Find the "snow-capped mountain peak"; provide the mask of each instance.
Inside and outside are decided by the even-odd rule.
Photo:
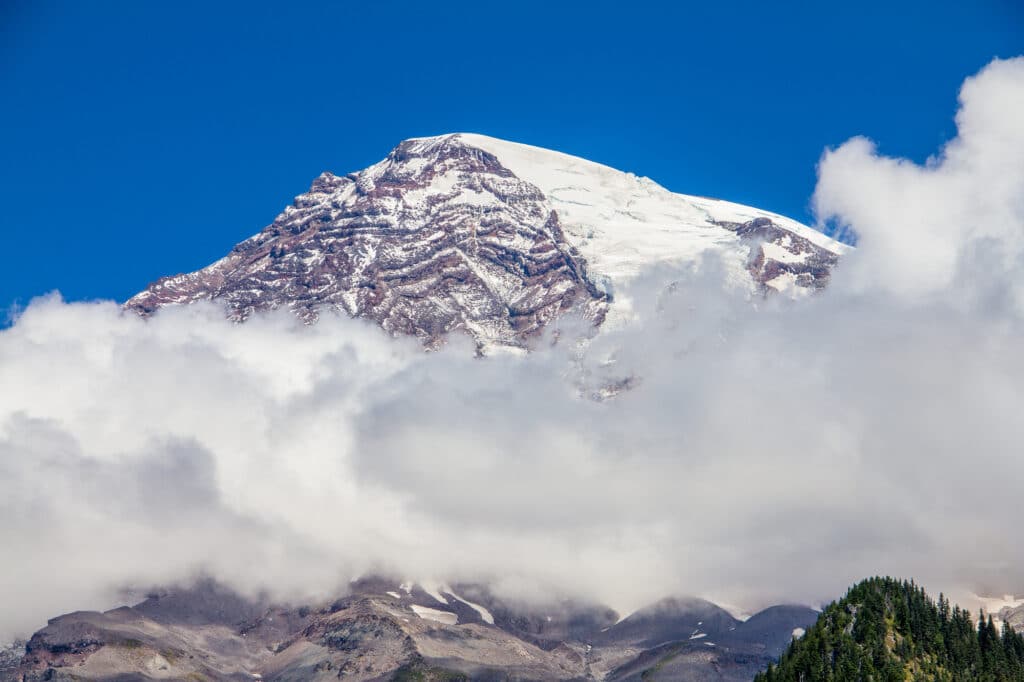
[[[146,315],[165,305],[212,299],[224,301],[237,320],[258,310],[288,307],[310,322],[326,307],[374,320],[391,333],[417,335],[433,346],[454,330],[467,331],[481,346],[500,345],[525,347],[556,317],[572,309],[597,328],[609,314],[627,316],[629,303],[614,296],[629,281],[657,264],[693,262],[707,252],[717,253],[728,265],[729,277],[755,288],[800,291],[823,287],[843,247],[823,234],[781,216],[723,201],[672,193],[650,180],[558,152],[474,134],[460,133],[402,141],[382,162],[343,177],[324,172],[264,230],[237,245],[228,256],[197,272],[161,279],[125,303],[127,307]]]

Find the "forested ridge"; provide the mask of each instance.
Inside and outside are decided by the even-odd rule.
[[[755,677],[755,682],[805,682],[830,681],[899,682],[925,680],[940,682],[979,681],[983,682],[1024,681],[1024,637],[1005,625],[997,629],[991,617],[980,613],[977,617],[940,595],[937,602],[912,581],[875,577],[853,586],[842,599],[825,608],[816,623],[804,636],[793,641],[778,663]]]

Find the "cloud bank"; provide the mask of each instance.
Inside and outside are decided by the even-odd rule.
[[[338,592],[354,576],[378,570],[415,578],[485,580],[519,587],[539,585],[601,599],[623,610],[672,593],[697,594],[741,604],[830,599],[852,581],[881,572],[915,577],[936,589],[1024,591],[1024,545],[1018,541],[1017,501],[1024,479],[1024,291],[1024,125],[1024,59],[994,62],[963,85],[957,137],[923,166],[881,156],[868,140],[857,138],[823,155],[814,202],[819,215],[855,229],[860,247],[843,260],[828,291],[807,301],[755,300],[725,287],[717,264],[651,273],[630,292],[640,314],[632,326],[603,332],[580,357],[564,343],[523,357],[497,356],[478,361],[457,339],[440,353],[424,354],[413,340],[394,340],[361,321],[328,317],[306,328],[283,312],[232,325],[212,304],[165,310],[148,321],[123,313],[114,303],[68,304],[55,297],[34,301],[0,337],[0,545],[3,549],[0,634],[25,633],[60,612],[105,605],[113,589],[176,582],[203,570],[245,591],[272,588],[281,598],[308,599]],[[628,376],[636,387],[604,402],[580,396]]]

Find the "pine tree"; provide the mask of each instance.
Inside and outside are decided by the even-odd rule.
[[[917,583],[880,577],[866,580],[850,588],[845,597],[825,608],[817,622],[801,639],[793,641],[778,663],[755,678],[759,682],[846,682],[902,682],[906,680],[928,680],[938,682],[1024,682],[1024,638],[1004,623],[1001,630],[997,629],[991,616],[980,613],[976,622],[969,612],[953,604],[941,593],[936,604]]]

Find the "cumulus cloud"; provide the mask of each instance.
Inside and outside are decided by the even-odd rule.
[[[859,238],[860,254],[844,267],[849,285],[859,291],[881,291],[903,298],[915,299],[931,294],[946,296],[950,288],[962,288],[964,278],[990,281],[992,267],[1002,271],[999,284],[1007,283],[1004,278],[1019,269],[1024,247],[1024,234],[1019,230],[1024,220],[1024,128],[1018,115],[1024,105],[1024,58],[995,61],[964,83],[960,95],[961,106],[956,117],[958,135],[922,166],[908,160],[881,156],[868,138],[856,138],[825,154],[819,166],[819,180],[814,197],[815,210],[823,220],[833,219],[853,228]],[[970,281],[963,293],[974,294],[983,281]]]
[[[456,341],[439,353],[424,354],[414,341],[395,339],[360,321],[327,316],[310,328],[279,312],[231,325],[212,304],[165,310],[145,321],[111,303],[67,304],[55,297],[34,301],[0,337],[0,544],[4,549],[0,633],[24,632],[67,610],[103,606],[118,587],[167,584],[204,571],[248,592],[271,588],[282,599],[311,599],[339,592],[353,576],[380,571],[400,576],[543,586],[607,601],[624,610],[675,592],[749,605],[832,598],[853,580],[880,572],[915,577],[936,589],[1022,591],[1024,556],[1014,506],[1024,475],[1018,444],[1024,440],[1024,311],[1020,304],[1024,135],[1016,118],[1024,92],[1024,60],[995,62],[963,85],[958,136],[925,166],[883,157],[861,138],[824,155],[815,200],[818,211],[852,227],[861,245],[844,259],[828,292],[803,301],[755,300],[725,287],[714,261],[684,272],[657,271],[634,284],[637,322],[599,335],[583,352],[564,342],[523,357],[499,355],[481,360]],[[590,400],[586,394],[629,378],[634,386],[611,400]]]

